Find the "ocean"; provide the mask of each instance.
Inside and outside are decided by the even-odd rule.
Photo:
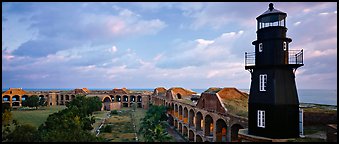
[[[330,90],[320,89],[298,89],[298,95],[300,104],[301,103],[313,103],[318,104],[333,105],[337,106],[337,90],[335,89]],[[63,88],[59,89],[43,88],[25,89],[24,87],[24,90],[31,91],[42,90],[40,91],[59,90],[72,90],[75,88]],[[89,88],[89,90],[112,90],[112,88]],[[207,89],[191,89],[194,91],[198,93],[201,93]],[[134,88],[129,90],[144,90],[151,91],[155,90],[153,88],[143,89],[138,89]],[[238,89],[240,90],[248,93],[249,91],[249,89]],[[2,91],[5,91],[9,89],[10,88],[3,88]]]

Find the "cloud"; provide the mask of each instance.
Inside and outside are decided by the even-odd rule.
[[[297,26],[302,22],[299,21],[297,22],[296,22],[292,25]]]
[[[241,30],[237,32],[230,32],[221,34],[220,36],[212,40],[198,39],[191,41],[181,43],[179,48],[173,51],[168,51],[163,58],[156,65],[163,68],[178,68],[190,66],[196,66],[207,65],[214,62],[221,61],[227,61],[232,62],[236,56],[230,52],[235,48],[233,44],[241,37],[244,32]]]
[[[145,35],[150,35],[155,34],[167,26],[165,23],[159,19],[143,19],[142,16],[128,9],[124,8],[119,11],[115,14],[96,11],[96,8],[107,8],[100,5],[93,4],[91,8],[83,7],[77,3],[63,4],[56,3],[52,6],[45,3],[40,4],[38,3],[31,3],[27,5],[37,8],[30,12],[29,22],[31,23],[29,28],[37,32],[36,38],[23,42],[19,47],[14,50],[13,54],[24,56],[40,57],[55,53],[61,50],[74,48],[89,44],[94,46],[98,45],[109,44],[120,39]],[[5,38],[10,33],[5,33]],[[63,8],[66,10],[59,11]],[[40,5],[44,5],[41,7],[37,7]],[[112,8],[107,10],[112,11]]]
[[[251,52],[255,49],[251,42],[256,39],[256,24],[255,17],[263,13],[268,7],[268,3],[149,3],[100,3],[52,3],[53,7],[47,3],[32,3],[16,5],[14,2],[3,6],[3,12],[7,19],[4,23],[2,58],[3,78],[2,87],[12,87],[69,88],[78,87],[101,88],[123,87],[134,88],[151,88],[161,85],[166,87],[181,86],[188,88],[205,88],[213,86],[226,87],[249,88],[251,76],[244,68],[244,52]],[[304,49],[304,66],[299,68],[296,72],[297,88],[336,88],[337,57],[337,29],[336,6],[332,3],[275,3],[275,7],[288,13],[287,25],[288,29],[287,36],[293,38],[290,49]],[[327,15],[318,15],[326,11]],[[318,83],[311,83],[316,79]],[[26,34],[25,38],[19,37]]]

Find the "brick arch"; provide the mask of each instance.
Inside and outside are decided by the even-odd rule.
[[[20,101],[20,96],[19,95],[16,95],[12,96],[12,101]]]
[[[3,97],[3,101],[5,101],[4,98],[7,98],[6,102],[9,102],[11,100],[11,96],[9,95],[4,95]]]
[[[129,97],[126,95],[124,95],[122,101],[124,102],[128,102]]]
[[[111,105],[109,105],[113,102],[112,101],[110,96],[104,96],[104,98],[103,96],[101,100],[103,104],[103,110],[111,110]]]
[[[204,119],[205,133],[206,136],[213,136],[213,131],[214,127],[213,123],[214,125],[213,118],[211,115],[207,114]]]
[[[233,124],[231,127],[231,141],[237,142],[238,140],[238,135],[239,129],[243,129],[244,127],[239,124],[235,123],[237,124]]]
[[[183,110],[182,105],[179,105],[179,110],[178,111],[179,115],[179,119],[182,120],[182,114]]]
[[[184,123],[188,124],[188,108],[186,107],[184,107],[183,114],[183,119]]]
[[[119,102],[121,102],[121,98],[122,99],[120,95],[116,95],[115,98],[116,96],[116,101]]]
[[[182,128],[183,126],[181,122],[178,122],[179,127],[178,125],[179,128],[178,129],[180,134],[182,134]]]
[[[223,119],[218,119],[216,122],[216,141],[219,142],[226,142],[227,136],[227,129],[228,129],[226,121]]]
[[[138,95],[137,98],[137,102],[142,102],[142,96]]]
[[[203,138],[199,135],[196,135],[196,142],[203,142]]]
[[[194,142],[194,140],[195,134],[193,130],[189,130],[188,137],[188,138],[190,142]]]
[[[115,99],[114,95],[110,95],[112,102],[116,101],[115,100]]]
[[[184,137],[188,138],[188,127],[187,126],[183,126],[183,132],[182,132]]]
[[[23,95],[21,98],[22,102],[23,101],[27,100],[28,96],[29,95]]]
[[[179,117],[178,112],[179,111],[178,108],[179,108],[177,103],[175,103],[174,105],[175,107],[174,108],[175,112],[174,110],[175,116],[175,117]]]
[[[202,131],[203,126],[204,128],[202,121],[203,123],[204,116],[203,118],[203,114],[199,111],[197,111],[195,115],[196,115],[196,124],[195,122],[197,131]]]
[[[132,95],[130,97],[130,102],[136,102],[136,96]]]
[[[190,108],[188,114],[189,115],[188,120],[189,126],[191,126],[195,127],[195,123],[194,125],[195,121],[194,123],[195,115],[195,113],[194,108]]]
[[[70,100],[70,99],[69,95],[66,95],[65,98],[65,100]]]

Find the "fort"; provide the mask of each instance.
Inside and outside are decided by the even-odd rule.
[[[29,97],[35,95],[46,99],[48,106],[63,105],[72,100],[79,94],[89,97],[98,96],[102,102],[102,106],[101,110],[110,110],[119,109],[123,107],[132,107],[132,104],[136,103],[138,108],[148,109],[149,104],[168,106],[168,121],[171,127],[177,131],[188,140],[193,142],[237,141],[239,129],[247,128],[247,112],[248,94],[240,91],[235,88],[209,88],[200,95],[191,90],[179,87],[174,87],[167,90],[163,87],[159,87],[154,89],[153,93],[149,91],[136,92],[125,88],[119,89],[115,88],[111,90],[88,90],[87,88],[77,89],[66,91],[59,91],[55,90],[47,91],[27,91],[20,88],[12,88],[2,93],[2,103],[8,103],[11,107],[16,109],[22,107],[22,101],[25,101]]]
[[[18,108],[22,106],[22,101],[26,100],[29,97],[35,95],[46,100],[48,106],[60,105],[64,105],[68,102],[74,99],[78,94],[85,95],[89,97],[94,96],[98,96],[102,102],[102,106],[101,110],[106,110],[119,109],[122,107],[131,107],[135,103],[137,107],[147,109],[148,107],[149,100],[151,93],[146,91],[144,92],[139,92],[131,91],[125,88],[120,89],[116,88],[109,90],[95,90],[91,91],[86,88],[70,90],[71,91],[61,91],[57,90],[45,91],[26,91],[21,88],[10,88],[10,89],[2,93],[2,104],[7,103],[13,108]]]

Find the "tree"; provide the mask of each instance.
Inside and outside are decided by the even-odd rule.
[[[10,103],[2,103],[2,113],[6,112],[4,111],[7,110],[11,110]]]
[[[43,97],[41,97],[39,101],[39,106],[47,106],[47,100]]]
[[[93,141],[97,141],[97,137],[88,131],[93,129],[92,125],[95,121],[94,117],[89,118],[88,116],[84,116],[80,110],[76,107],[70,107],[56,113],[50,115],[47,119],[45,123],[43,124],[38,128],[39,132],[39,141],[46,142],[77,142],[86,141],[90,142]]]
[[[135,111],[137,107],[137,103],[132,103],[132,106],[131,104],[133,111]]]
[[[10,111],[6,109],[5,111],[4,109],[4,113],[2,115],[2,125],[6,125],[10,123],[12,119],[12,115],[11,111]]]
[[[142,119],[141,124],[139,131],[139,133],[143,134],[144,138],[146,142],[163,142],[167,141],[171,139],[171,136],[169,136],[166,130],[165,130],[167,126],[166,123],[167,118],[166,111],[166,107],[162,106],[151,106],[147,112],[146,113],[145,117]]]
[[[33,142],[37,140],[37,136],[36,138],[38,132],[36,128],[36,127],[33,126],[28,124],[23,124],[25,125],[17,125],[14,131],[8,135],[7,140],[10,142]]]
[[[101,106],[101,100],[97,97],[86,97],[81,95],[77,95],[75,99],[66,104],[67,108],[56,113],[49,115],[45,123],[38,128],[39,132],[38,137],[39,141],[48,142],[52,141],[53,142],[86,142],[97,141],[101,140],[89,131],[93,129],[92,125],[95,121],[95,118],[90,116],[93,112],[98,110]]]
[[[95,111],[96,111],[100,110],[102,103],[99,98],[100,97],[94,96],[96,97],[86,97],[83,95],[77,95],[73,100],[66,104],[66,105],[68,108],[73,107],[77,107],[81,112],[81,114],[86,115],[84,116],[89,115]]]
[[[22,104],[24,106],[32,107],[36,107],[36,109],[38,109],[39,103],[39,97],[35,95],[28,97],[27,100],[23,101]]]

